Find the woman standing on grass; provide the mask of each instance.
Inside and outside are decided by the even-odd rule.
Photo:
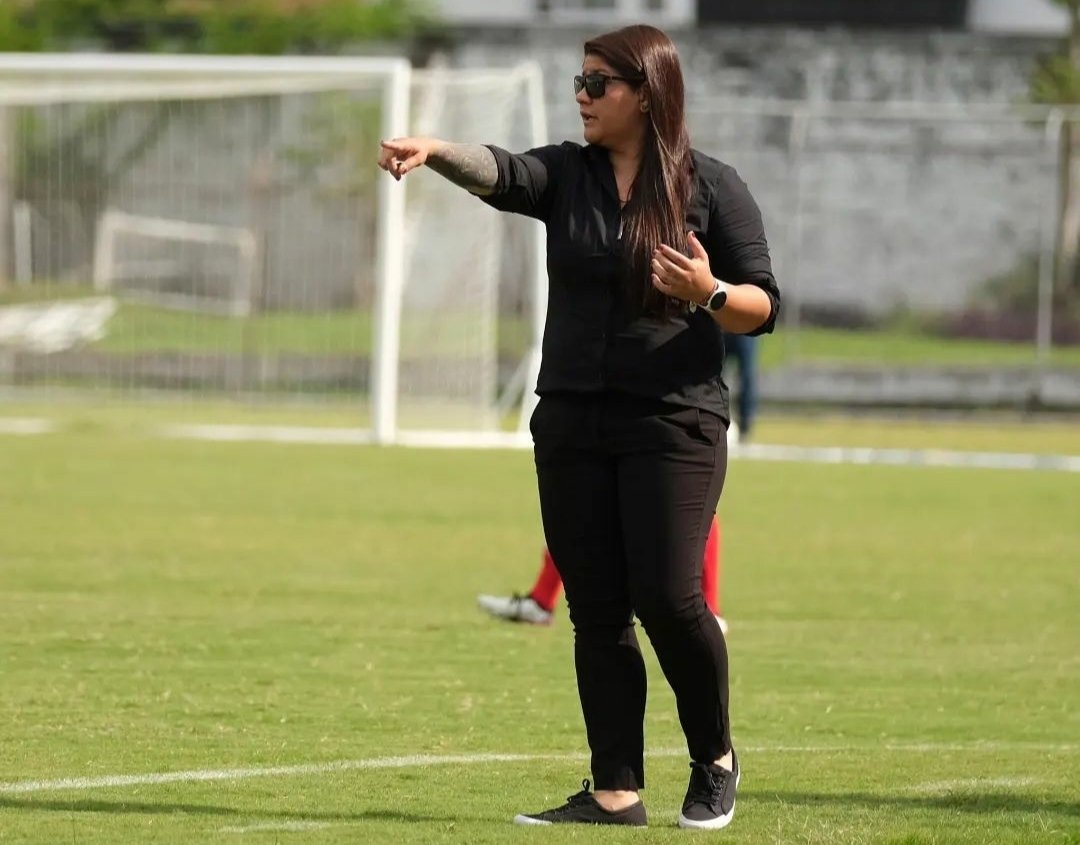
[[[732,819],[740,765],[731,743],[728,710],[728,662],[724,638],[702,596],[700,572],[704,543],[723,486],[727,460],[728,391],[721,378],[724,353],[722,330],[755,335],[772,330],[780,303],[759,209],[733,169],[690,148],[684,117],[684,85],[676,49],[664,32],[648,26],[630,26],[586,42],[582,73],[573,79],[587,146],[567,142],[515,155],[495,147],[410,137],[383,142],[379,165],[397,178],[424,164],[498,209],[525,214],[546,223],[550,291],[536,408],[531,423],[545,537],[563,578],[575,637],[575,660],[595,792],[586,788],[555,809],[515,817],[522,824],[580,823],[646,825],[642,801],[646,674],[632,619],[640,619],[673,691],[692,762],[690,780],[678,825],[720,829]]]

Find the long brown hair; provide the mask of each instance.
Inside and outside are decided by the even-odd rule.
[[[601,56],[619,74],[641,82],[649,87],[649,120],[640,167],[629,201],[624,210],[624,251],[627,261],[626,291],[629,303],[654,316],[668,315],[684,308],[656,290],[651,283],[651,259],[653,251],[662,243],[685,252],[686,232],[685,214],[691,191],[691,165],[689,137],[685,122],[684,83],[677,51],[672,41],[662,30],[646,25],[632,25],[591,39],[584,44],[584,53]]]

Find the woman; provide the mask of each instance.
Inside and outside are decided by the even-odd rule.
[[[720,376],[724,357],[722,330],[753,335],[771,331],[780,304],[759,209],[732,168],[690,149],[684,118],[684,86],[677,52],[666,34],[649,26],[630,26],[586,42],[581,75],[573,79],[587,145],[568,142],[515,155],[498,148],[411,137],[383,143],[379,164],[398,179],[424,164],[499,209],[525,214],[546,223],[550,297],[537,392],[541,398],[531,420],[542,517],[547,543],[562,575],[575,634],[575,661],[594,784],[554,809],[515,817],[522,824],[580,823],[646,825],[646,813],[638,792],[645,785],[643,765],[646,674],[632,620],[640,619],[674,694],[692,762],[690,780],[678,825],[693,828],[720,828],[732,821],[739,770],[728,719],[728,662],[724,639],[701,594],[700,561],[726,473],[727,389]]]

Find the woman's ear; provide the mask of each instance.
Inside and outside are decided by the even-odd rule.
[[[639,107],[641,112],[646,113],[650,110],[650,105],[651,93],[647,84],[644,84],[639,88],[638,93]]]

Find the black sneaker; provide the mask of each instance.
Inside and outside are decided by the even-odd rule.
[[[586,780],[582,781],[583,791],[568,797],[567,803],[559,807],[533,814],[520,814],[514,817],[514,824],[527,825],[546,825],[570,823],[578,824],[647,826],[647,817],[645,807],[641,801],[619,811],[608,811],[597,802],[590,790],[590,782]]]
[[[714,764],[691,763],[691,776],[678,823],[679,828],[704,829],[719,829],[729,825],[734,815],[736,792],[741,775],[737,755],[732,751],[732,772]]]

